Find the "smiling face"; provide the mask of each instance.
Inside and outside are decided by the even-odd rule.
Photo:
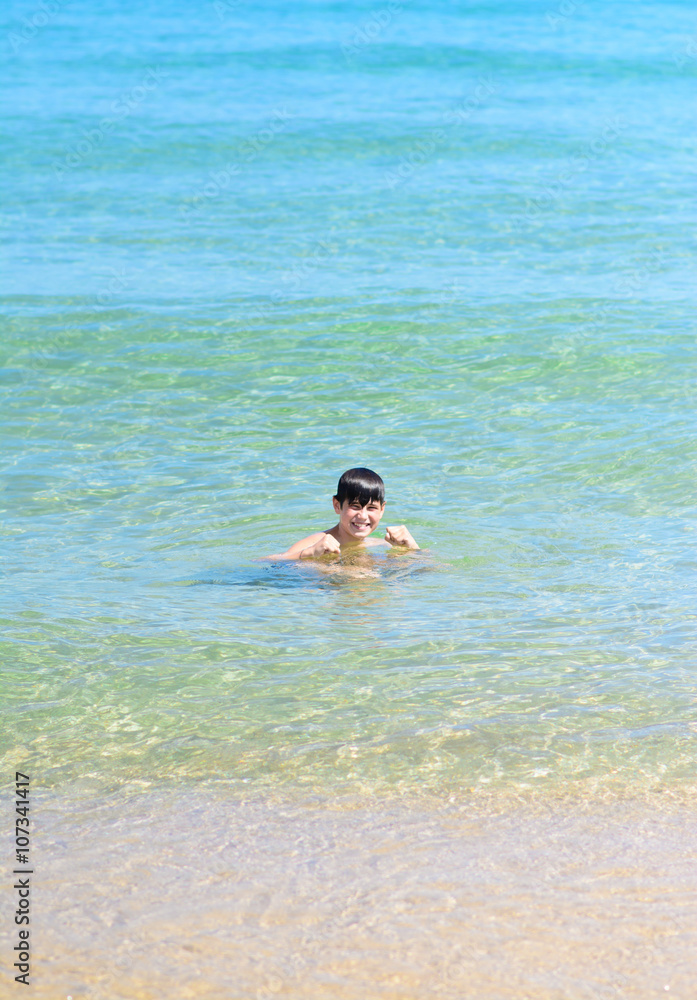
[[[339,519],[340,542],[360,542],[369,536],[377,527],[384,512],[384,505],[373,499],[363,506],[359,500],[345,501],[341,506],[335,496],[333,502],[334,509]]]

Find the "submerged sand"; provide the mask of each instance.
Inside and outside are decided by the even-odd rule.
[[[665,795],[592,801],[561,797],[524,801],[510,797],[472,798],[303,798],[299,795],[247,798],[221,790],[192,788],[188,793],[116,795],[84,801],[45,794],[36,813],[35,882],[31,997],[65,1000],[134,1000],[288,998],[295,1000],[418,1000],[474,997],[549,1000],[669,997],[694,1000],[697,977],[697,818],[685,801]]]

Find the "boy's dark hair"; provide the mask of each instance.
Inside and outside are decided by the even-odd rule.
[[[384,483],[380,476],[371,470],[363,467],[358,467],[345,471],[339,481],[335,497],[342,507],[345,501],[351,503],[358,500],[362,507],[372,501],[377,501],[383,505],[385,498],[385,490]]]

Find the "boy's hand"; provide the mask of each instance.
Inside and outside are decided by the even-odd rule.
[[[308,547],[301,552],[300,559],[317,558],[325,554],[340,555],[341,549],[340,543],[330,534],[325,534],[313,545]]]
[[[418,545],[405,525],[386,527],[385,536],[385,540],[394,546],[405,547],[411,549],[419,549]]]

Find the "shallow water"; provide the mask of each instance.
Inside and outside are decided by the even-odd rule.
[[[655,996],[663,960],[675,973],[671,995],[686,995],[690,957],[680,910],[689,878],[673,817],[690,834],[697,753],[694,519],[694,355],[690,108],[697,52],[688,4],[524,5],[401,5],[387,20],[365,4],[99,6],[73,0],[22,41],[18,31],[35,10],[15,1],[1,12],[9,54],[9,170],[1,180],[8,251],[2,301],[3,625],[0,703],[3,764],[30,772],[39,798],[37,855],[46,876],[36,990],[169,997],[175,963],[202,949],[208,977],[181,995],[256,997],[274,968],[287,996],[458,996],[443,970],[457,944],[491,956],[468,971],[481,996]],[[424,551],[343,567],[270,564],[261,558],[330,523],[337,476],[353,464],[376,468],[388,485],[386,524],[407,523]],[[240,811],[245,801],[269,837],[248,873],[249,892],[267,893],[278,882],[277,919],[262,925],[234,864],[218,887],[206,928],[186,928],[192,857],[207,850],[191,800],[233,831],[251,860],[256,832]],[[289,814],[293,839],[328,841],[337,802],[353,803],[323,883],[342,921],[307,937],[312,960],[286,968],[317,887],[301,873],[297,894],[272,816]],[[93,897],[135,893],[142,846],[123,831],[134,814],[157,873],[143,891],[138,928],[151,943],[150,966],[99,984],[116,939],[92,932]],[[552,904],[526,880],[538,863],[545,830],[562,830],[588,891],[556,883]],[[105,879],[71,903],[68,926],[59,927],[60,884],[77,848],[58,849],[58,829],[65,844],[94,845],[89,869]],[[612,853],[627,802],[633,830],[653,829],[650,858],[636,834],[626,873],[582,859]],[[483,845],[516,862],[507,876],[475,877],[468,858]],[[408,934],[390,885],[410,871],[420,891]],[[539,955],[560,949],[556,926],[579,945],[557,974]],[[214,958],[232,914],[245,951]],[[464,837],[442,810],[475,811],[480,825]],[[443,951],[436,951],[428,892],[443,910]],[[426,850],[399,832],[411,821],[429,831]],[[365,845],[354,882],[350,875],[352,844]],[[135,914],[126,907],[112,932],[125,935]],[[460,873],[448,883],[438,844]],[[606,950],[611,931],[624,936],[621,954]],[[125,874],[111,864],[120,843]]]
[[[695,814],[667,798],[588,803],[563,797],[536,804],[517,799],[441,802],[426,798],[248,799],[193,791],[189,796],[141,795],[129,802],[120,796],[85,809],[74,802],[46,805],[43,814],[52,828],[43,845],[49,859],[43,868],[39,997],[150,998],[170,995],[174,982],[179,997],[414,998],[480,996],[503,998],[644,998],[667,994],[689,999],[695,982]],[[50,975],[51,990],[42,989],[43,974]]]

